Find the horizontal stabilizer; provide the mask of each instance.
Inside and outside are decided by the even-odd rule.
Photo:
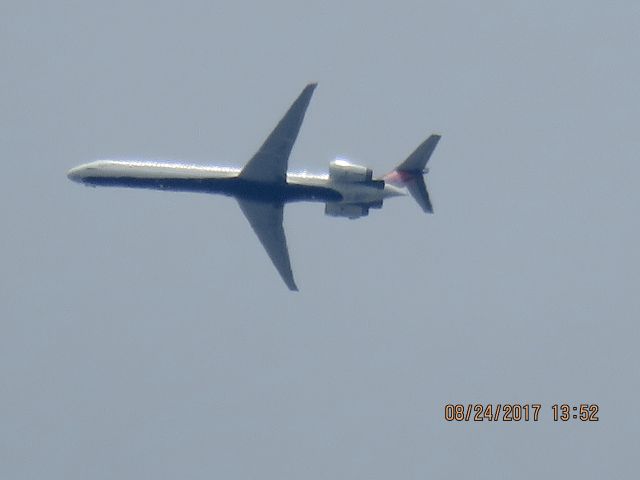
[[[409,191],[411,195],[423,210],[424,212],[429,213],[433,213],[433,207],[431,203],[424,179],[422,175],[414,177],[406,183],[406,186]]]
[[[434,151],[441,137],[440,135],[431,135],[428,139],[423,142],[409,157],[392,171],[383,177],[386,183],[407,188],[420,207],[427,213],[433,213],[433,207],[428,192],[423,175],[427,172],[426,165]]]
[[[428,139],[423,142],[409,157],[396,168],[396,171],[407,172],[420,172],[422,173],[425,167],[437,145],[441,137],[440,135],[431,135]]]

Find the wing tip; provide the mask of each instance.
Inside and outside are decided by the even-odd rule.
[[[284,274],[281,275],[283,280],[290,291],[299,291],[293,275],[292,271],[289,267],[289,271]]]
[[[310,82],[305,86],[304,91],[308,92],[308,94],[312,94],[318,84],[318,82]]]

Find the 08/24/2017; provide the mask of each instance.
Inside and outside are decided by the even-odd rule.
[[[471,421],[476,422],[488,421],[493,422],[520,422],[539,421],[542,405],[538,403],[476,404],[469,404],[446,404],[444,410],[444,417],[446,421],[467,422]],[[599,405],[595,404],[578,404],[574,405],[563,403],[565,404],[553,404],[551,408],[553,421],[567,422],[571,420],[576,420],[584,422],[598,422]]]

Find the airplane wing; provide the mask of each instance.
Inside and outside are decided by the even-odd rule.
[[[240,207],[288,288],[294,291],[298,290],[293,277],[283,225],[283,203],[269,203],[237,198]]]
[[[239,175],[240,178],[255,181],[273,183],[286,183],[286,176],[289,156],[297,136],[312,94],[317,84],[313,83],[307,85],[269,136],[258,151],[245,166]]]

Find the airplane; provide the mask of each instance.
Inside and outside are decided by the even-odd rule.
[[[311,82],[303,90],[257,152],[242,169],[224,167],[150,161],[99,160],[72,168],[68,173],[68,178],[86,185],[143,188],[148,189],[219,194],[235,197],[241,209],[287,287],[293,291],[299,290],[293,277],[283,224],[283,211],[286,203],[298,201],[325,202],[325,215],[354,219],[368,215],[370,208],[381,208],[384,199],[409,193],[426,213],[434,212],[423,177],[428,171],[426,165],[440,139],[440,135],[431,135],[403,162],[392,171],[380,178],[374,178],[372,169],[339,159],[330,162],[328,175],[313,175],[305,172],[295,173],[288,171],[288,160],[316,84]]]

